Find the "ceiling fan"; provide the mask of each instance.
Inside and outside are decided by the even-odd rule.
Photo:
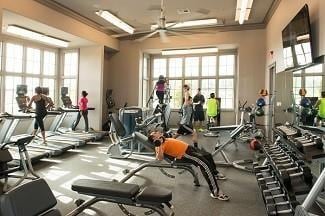
[[[186,25],[185,22],[181,22],[169,23],[166,22],[165,9],[164,4],[164,0],[161,0],[160,11],[160,16],[157,24],[153,30],[145,33],[149,33],[137,39],[134,41],[141,42],[157,34],[159,34],[160,38],[163,43],[167,43],[169,41],[167,35],[167,33],[172,35],[179,36],[184,36],[185,34],[192,33],[215,33],[215,31],[195,31],[192,29],[188,29],[191,25]],[[218,26],[223,25],[223,22],[218,22],[217,19],[208,19],[211,21],[210,26],[212,25],[215,26],[220,25]],[[196,27],[200,26],[197,21],[202,21],[200,20],[194,20],[189,22],[197,22],[196,26]],[[206,26],[208,24],[201,24],[201,26],[204,25]]]

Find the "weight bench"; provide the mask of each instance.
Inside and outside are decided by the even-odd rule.
[[[122,123],[118,118],[117,114],[113,113],[110,117],[111,122],[115,129],[115,133],[110,133],[111,141],[112,139],[112,144],[108,147],[108,151],[112,156],[112,151],[119,149],[118,145],[123,142],[130,141],[132,146],[133,146],[133,143],[139,143],[150,152],[153,154],[155,153],[154,145],[148,141],[148,137],[138,132],[134,132],[131,136],[123,137],[126,133],[125,129]],[[126,169],[125,173],[129,173],[123,178],[125,180],[121,182],[126,181],[140,171],[148,167],[154,167],[159,168],[161,172],[165,175],[170,178],[175,178],[175,176],[166,172],[164,169],[181,169],[182,171],[187,170],[193,177],[195,186],[200,186],[199,182],[198,177],[191,164],[183,162],[180,160],[171,160],[167,157],[164,158],[165,163],[160,163],[162,162],[156,160],[152,156],[152,161],[146,162],[142,164],[138,167],[130,171]],[[132,154],[132,147],[131,148],[131,152],[125,157],[119,157],[113,156],[116,158],[122,159],[127,158]]]
[[[141,208],[146,208],[163,216],[173,215],[172,206],[170,202],[172,198],[172,192],[169,190],[155,186],[149,186],[142,189],[136,184],[132,184],[108,181],[80,179],[73,183],[72,190],[85,195],[93,196],[95,197],[83,203],[71,212],[66,215],[69,216],[74,216],[79,214],[84,210],[97,202],[102,201],[117,203],[127,211],[123,206],[124,205],[135,206]],[[54,208],[57,203],[57,201],[48,185],[44,179],[38,179],[19,186],[8,192],[0,196],[0,215],[7,216],[62,216],[59,210]],[[164,205],[170,209],[170,215],[164,210]]]
[[[100,201],[105,201],[110,202],[117,203],[124,213],[126,209],[120,205],[126,205],[149,209],[157,213],[162,216],[173,215],[175,213],[171,210],[172,206],[170,202],[172,199],[172,192],[169,190],[155,186],[148,186],[142,189],[136,184],[123,183],[119,182],[112,181],[90,180],[82,179],[74,182],[72,186],[72,190],[85,195],[93,196],[95,197],[83,203],[70,213],[66,216],[72,216],[77,215],[87,208]],[[170,209],[171,213],[169,215],[164,209],[164,204]]]

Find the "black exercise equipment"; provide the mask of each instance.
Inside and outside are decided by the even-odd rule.
[[[0,145],[0,178],[5,180],[4,184],[3,191],[7,191],[9,189],[8,182],[8,178],[18,178],[19,180],[10,186],[13,188],[20,184],[26,179],[35,179],[39,177],[34,171],[29,154],[26,147],[32,140],[35,137],[31,135],[23,135],[21,136],[15,138],[17,139],[12,139],[11,142],[3,143],[5,144]],[[17,147],[19,151],[20,159],[18,165],[10,165],[9,163],[13,161],[13,159],[8,149],[7,145],[12,145]],[[24,171],[22,176],[15,175],[11,174],[21,169]],[[31,177],[29,176],[29,172],[33,176]]]

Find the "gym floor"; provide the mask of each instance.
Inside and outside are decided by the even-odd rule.
[[[219,171],[226,175],[228,179],[224,181],[218,181],[220,187],[225,193],[231,197],[231,201],[227,202],[212,199],[209,195],[209,190],[207,184],[199,171],[200,187],[195,187],[191,175],[186,172],[180,175],[174,170],[167,171],[176,175],[175,179],[169,178],[165,176],[156,168],[148,168],[129,180],[128,183],[135,182],[141,185],[152,184],[167,188],[173,191],[173,198],[172,203],[174,206],[175,215],[179,215],[196,216],[200,215],[209,216],[239,216],[237,215],[261,216],[265,215],[265,209],[259,189],[257,185],[255,176],[251,173],[231,168],[220,168]],[[77,179],[82,178],[106,180],[113,179],[121,179],[124,175],[122,171],[125,169],[131,169],[142,163],[137,160],[123,160],[111,159],[106,155],[107,145],[107,137],[104,141],[97,143],[91,143],[80,149],[74,150],[59,157],[49,159],[34,166],[35,170],[47,181],[58,201],[57,207],[63,215],[69,212],[75,208],[74,199],[81,198],[89,199],[89,197],[83,196],[71,191],[71,183]],[[91,209],[87,209],[82,215],[124,215],[116,204],[101,202],[94,205]],[[238,159],[253,158],[255,153],[249,150],[247,144],[240,144],[237,151],[234,145],[230,145],[226,151],[231,159]],[[204,146],[205,149],[212,151],[216,142],[216,138],[206,137],[199,133],[199,145]],[[133,212],[140,215],[144,215],[143,210],[132,207],[127,208]],[[230,134],[223,132],[219,138],[221,142],[225,141]],[[185,141],[190,141],[190,137],[180,137]],[[222,158],[215,157],[216,161]]]

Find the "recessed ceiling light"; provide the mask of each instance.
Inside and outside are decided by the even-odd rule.
[[[45,43],[61,47],[68,47],[69,43],[69,42],[52,36],[46,35],[42,33],[31,30],[17,25],[8,25],[6,29],[6,32],[19,36],[33,40],[39,41]]]
[[[114,15],[108,11],[104,10],[100,10],[100,11],[95,12],[96,14],[112,24],[130,34],[133,34],[135,30],[134,28]]]

